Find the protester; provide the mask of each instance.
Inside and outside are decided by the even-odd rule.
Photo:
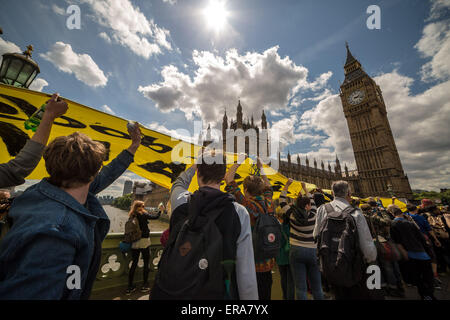
[[[331,203],[330,201],[331,208],[337,212],[349,211],[355,223],[356,227],[358,243],[354,245],[360,248],[364,261],[361,263],[372,263],[376,260],[377,252],[369,229],[366,221],[360,210],[355,208],[349,209],[351,200],[351,194],[348,183],[345,181],[338,181],[333,183],[332,187],[334,199]],[[358,270],[359,272],[364,271],[356,284],[349,287],[341,286],[331,283],[330,284],[333,288],[336,300],[349,299],[370,299],[372,297],[366,285],[366,276],[365,270]],[[314,239],[317,239],[322,230],[322,224],[326,222],[328,214],[326,207],[328,204],[321,206],[318,210],[313,235]],[[346,275],[349,277],[353,277],[353,275]]]
[[[64,100],[60,99],[56,92],[47,103],[42,119],[37,129],[32,138],[27,141],[25,145],[15,158],[6,163],[0,165],[0,188],[5,188],[20,185],[24,183],[26,178],[35,168],[38,164],[42,156],[45,146],[47,143],[54,120],[64,114],[68,108],[67,104]]]
[[[151,300],[167,299],[230,299],[257,300],[258,296],[249,214],[243,206],[234,201],[233,197],[220,191],[220,183],[224,178],[226,170],[225,158],[221,152],[213,152],[202,155],[198,160],[198,164],[193,165],[179,176],[172,185],[170,196],[171,213],[169,239],[161,258],[155,282],[150,295]],[[197,230],[208,222],[208,216],[216,217],[213,222],[222,237],[221,251],[211,255],[221,254],[221,261],[210,261],[206,264],[204,260],[192,261],[192,266],[187,263],[186,268],[182,265],[164,264],[172,256],[171,252],[179,252],[183,256],[189,257],[189,252],[201,249],[190,246],[187,242],[178,247],[175,241],[180,234],[180,230],[183,226]],[[211,286],[211,282],[207,285],[203,283],[194,283],[191,285],[199,290],[195,292],[183,286],[189,281],[193,281],[197,279],[185,279],[191,275],[198,276],[199,269],[206,269],[215,274],[222,274],[226,275],[220,279],[219,288]],[[199,189],[194,194],[190,194],[188,189],[192,179],[196,172]],[[186,218],[198,216],[190,223]],[[203,286],[198,289],[197,285]],[[193,208],[197,209],[193,212]]]
[[[264,214],[274,214],[273,192],[270,183],[264,174],[261,162],[258,159],[257,164],[258,168],[261,172],[261,176],[256,176],[250,175],[245,178],[243,182],[244,194],[242,193],[240,188],[234,179],[236,171],[240,165],[235,163],[228,171],[225,176],[226,187],[226,191],[235,196],[237,202],[241,204],[246,208],[250,215],[250,220],[253,231],[259,215]],[[255,261],[259,300],[271,300],[272,276],[272,272],[275,262],[275,258],[269,258]]]
[[[447,271],[447,267],[449,259],[449,234],[446,229],[444,217],[439,209],[436,205],[428,206],[426,214],[428,222],[437,241],[434,242],[434,250],[436,255],[437,269],[438,274],[444,273]],[[440,284],[441,280],[434,280]]]
[[[133,161],[133,157],[141,142],[141,133],[138,125],[129,130],[132,141],[130,147],[122,152],[99,172],[106,157],[106,149],[102,143],[94,141],[84,134],[76,132],[68,136],[56,137],[46,148],[43,156],[49,177],[30,187],[20,196],[15,199],[9,212],[13,222],[12,228],[4,238],[0,246],[0,299],[88,299],[100,265],[101,258],[102,242],[109,230],[110,222],[103,208],[95,195],[103,190],[121,176]]]
[[[435,300],[433,292],[433,273],[431,265],[431,258],[426,252],[426,239],[417,227],[412,223],[406,220],[401,210],[395,208],[393,212],[395,217],[394,221],[391,227],[391,235],[394,242],[401,246],[407,251],[408,257],[407,266],[409,270],[409,274],[412,278],[413,284],[417,286],[419,294],[423,300]]]
[[[303,188],[307,196],[303,196],[299,195],[296,201],[296,204],[291,206],[287,204],[286,197],[288,189],[293,180],[289,179],[285,185],[280,195],[280,205],[282,210],[290,224],[290,235],[289,240],[290,244],[289,263],[291,267],[291,271],[294,278],[296,295],[296,299],[301,300],[307,300],[307,281],[309,281],[314,299],[321,301],[324,297],[322,289],[321,275],[317,261],[317,246],[312,235],[316,219],[316,207],[311,195],[307,191],[303,184]]]
[[[378,242],[380,247],[384,245],[382,244],[390,241],[390,229],[392,221],[384,209],[372,201],[367,204],[363,204],[361,207],[362,212],[365,217],[373,238]],[[401,273],[397,261],[389,261],[377,252],[377,258],[381,271],[382,279],[381,286],[387,296],[400,297],[404,297],[405,294],[402,282]],[[395,250],[397,248],[391,248]]]
[[[154,220],[159,218],[161,214],[161,210],[154,214],[150,214],[145,210],[143,201],[134,201],[129,212],[129,219],[137,219],[138,225],[141,232],[141,238],[138,240],[132,243],[131,250],[132,264],[129,271],[128,280],[128,288],[125,294],[129,295],[136,290],[136,286],[133,285],[134,274],[141,254],[144,263],[143,268],[143,284],[141,288],[141,292],[148,292],[150,288],[148,280],[149,270],[150,248],[151,243],[150,238],[150,230],[148,224],[149,220]]]
[[[276,261],[280,275],[280,279],[281,285],[282,290],[283,300],[294,300],[295,294],[295,288],[292,274],[289,262],[289,258],[290,246],[289,242],[290,234],[290,230],[289,221],[283,213],[282,215],[281,208],[277,205],[276,215],[281,225],[282,230],[282,234],[281,245],[278,256],[276,257]]]
[[[411,216],[416,224],[420,229],[423,233],[426,240],[426,253],[431,257],[431,262],[434,278],[434,285],[436,289],[441,289],[442,282],[439,277],[438,272],[438,258],[436,254],[436,249],[439,250],[441,244],[434,231],[431,227],[428,221],[429,213],[430,209],[434,204],[432,200],[426,199],[422,199],[421,204],[415,216]],[[425,229],[416,223],[416,220],[420,222],[421,221],[426,220],[426,225],[422,222],[425,227]]]
[[[10,191],[6,189],[2,190],[0,190],[0,241],[4,237],[9,230],[10,229],[11,221],[7,214],[9,210],[11,203],[10,195]]]

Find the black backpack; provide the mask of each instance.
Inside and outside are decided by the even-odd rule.
[[[279,253],[281,246],[281,241],[282,233],[280,224],[274,215],[267,212],[263,206],[259,206],[264,209],[264,214],[260,213],[256,220],[252,233],[252,239],[254,251],[254,256],[256,261],[260,261],[277,257]]]
[[[217,208],[200,216],[195,206],[195,201],[188,201],[188,214],[186,218],[171,229],[168,242],[162,254],[155,280],[155,286],[151,296],[151,300],[194,300],[198,299],[203,300],[213,299],[218,300],[224,299],[225,295],[224,275],[222,262],[223,250],[223,242],[222,235],[215,222],[225,208]]]
[[[359,239],[355,221],[351,214],[356,209],[351,206],[345,208],[341,213],[334,210],[330,203],[324,204],[327,214],[320,227],[318,238],[318,253],[320,265],[322,273],[329,283],[336,286],[345,287],[350,287],[355,285],[362,279],[364,270],[364,263],[362,253],[359,246]]]

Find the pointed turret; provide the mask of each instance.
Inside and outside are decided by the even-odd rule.
[[[340,162],[336,153],[336,157],[335,172],[337,174],[341,174],[341,169]]]
[[[301,161],[299,155],[297,155],[297,163],[300,167],[301,164]]]
[[[262,129],[267,129],[267,121],[266,116],[264,112],[264,110],[263,108],[261,119],[261,125]]]
[[[346,60],[345,65],[346,66],[356,61],[357,61],[353,56],[349,48],[348,42],[346,42],[347,56]]]
[[[243,128],[243,118],[242,107],[239,99],[237,109],[237,128]]]
[[[346,78],[345,77],[344,84],[345,84],[349,81],[356,76],[358,76],[358,74],[356,74],[352,77],[347,77],[351,72],[353,74],[354,71],[359,71],[356,73],[362,74],[364,73],[362,69],[361,65],[357,59],[351,53],[347,42],[346,41],[347,56],[346,61],[344,67]]]
[[[224,130],[228,129],[228,120],[226,112],[226,108],[224,114],[223,118],[222,129]]]

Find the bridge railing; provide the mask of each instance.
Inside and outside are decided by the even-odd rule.
[[[93,289],[93,292],[112,288],[127,286],[129,270],[132,262],[131,257],[131,251],[125,254],[120,251],[119,244],[123,239],[124,235],[123,233],[109,233],[103,242],[102,247],[102,255],[100,267]],[[153,282],[159,260],[161,256],[163,248],[160,242],[160,239],[162,232],[151,232],[150,235],[151,244],[150,251],[150,268],[149,281]],[[143,261],[141,256],[135,273],[134,280],[136,282],[142,281],[143,271],[142,273]]]
[[[111,289],[121,287],[126,287],[128,283],[128,276],[131,263],[131,251],[125,254],[120,251],[119,244],[123,239],[124,233],[109,233],[103,242],[102,247],[102,255],[100,267],[96,280],[93,287],[93,295],[100,292],[107,292],[107,289]],[[150,250],[150,263],[149,283],[153,283],[157,268],[163,249],[160,240],[162,232],[150,232],[151,245]],[[276,265],[273,272],[272,299],[281,299],[280,274]],[[134,277],[135,284],[142,282],[143,273],[142,271],[143,263],[141,256]],[[102,298],[109,299],[108,294],[101,294]]]

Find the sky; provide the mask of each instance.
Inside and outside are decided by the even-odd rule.
[[[264,109],[271,129],[278,129],[281,135],[282,159],[289,153],[295,158],[299,155],[303,164],[306,157],[334,165],[336,156],[351,169],[356,169],[350,138],[339,95],[339,84],[344,80],[345,41],[368,74],[380,85],[387,108],[389,120],[403,166],[413,189],[439,190],[450,186],[450,11],[450,0],[391,0],[387,1],[343,0],[288,0],[280,1],[258,0],[58,0],[2,0],[0,23],[3,33],[0,37],[0,53],[23,51],[28,44],[34,45],[33,59],[39,64],[41,72],[30,88],[48,93],[58,92],[64,97],[126,119],[137,120],[148,128],[188,140],[193,139],[175,131],[181,128],[193,133],[195,120],[202,120],[204,125],[220,128],[225,109],[229,118],[235,118],[237,100],[241,100],[245,118],[253,116],[257,125]],[[366,11],[371,4],[380,7],[380,29],[369,29],[366,22],[372,14]],[[120,195],[125,178],[139,179],[135,174],[128,172],[102,194]],[[66,12],[72,4],[80,8],[80,30],[66,27],[74,11]],[[205,9],[217,8],[205,15]]]

